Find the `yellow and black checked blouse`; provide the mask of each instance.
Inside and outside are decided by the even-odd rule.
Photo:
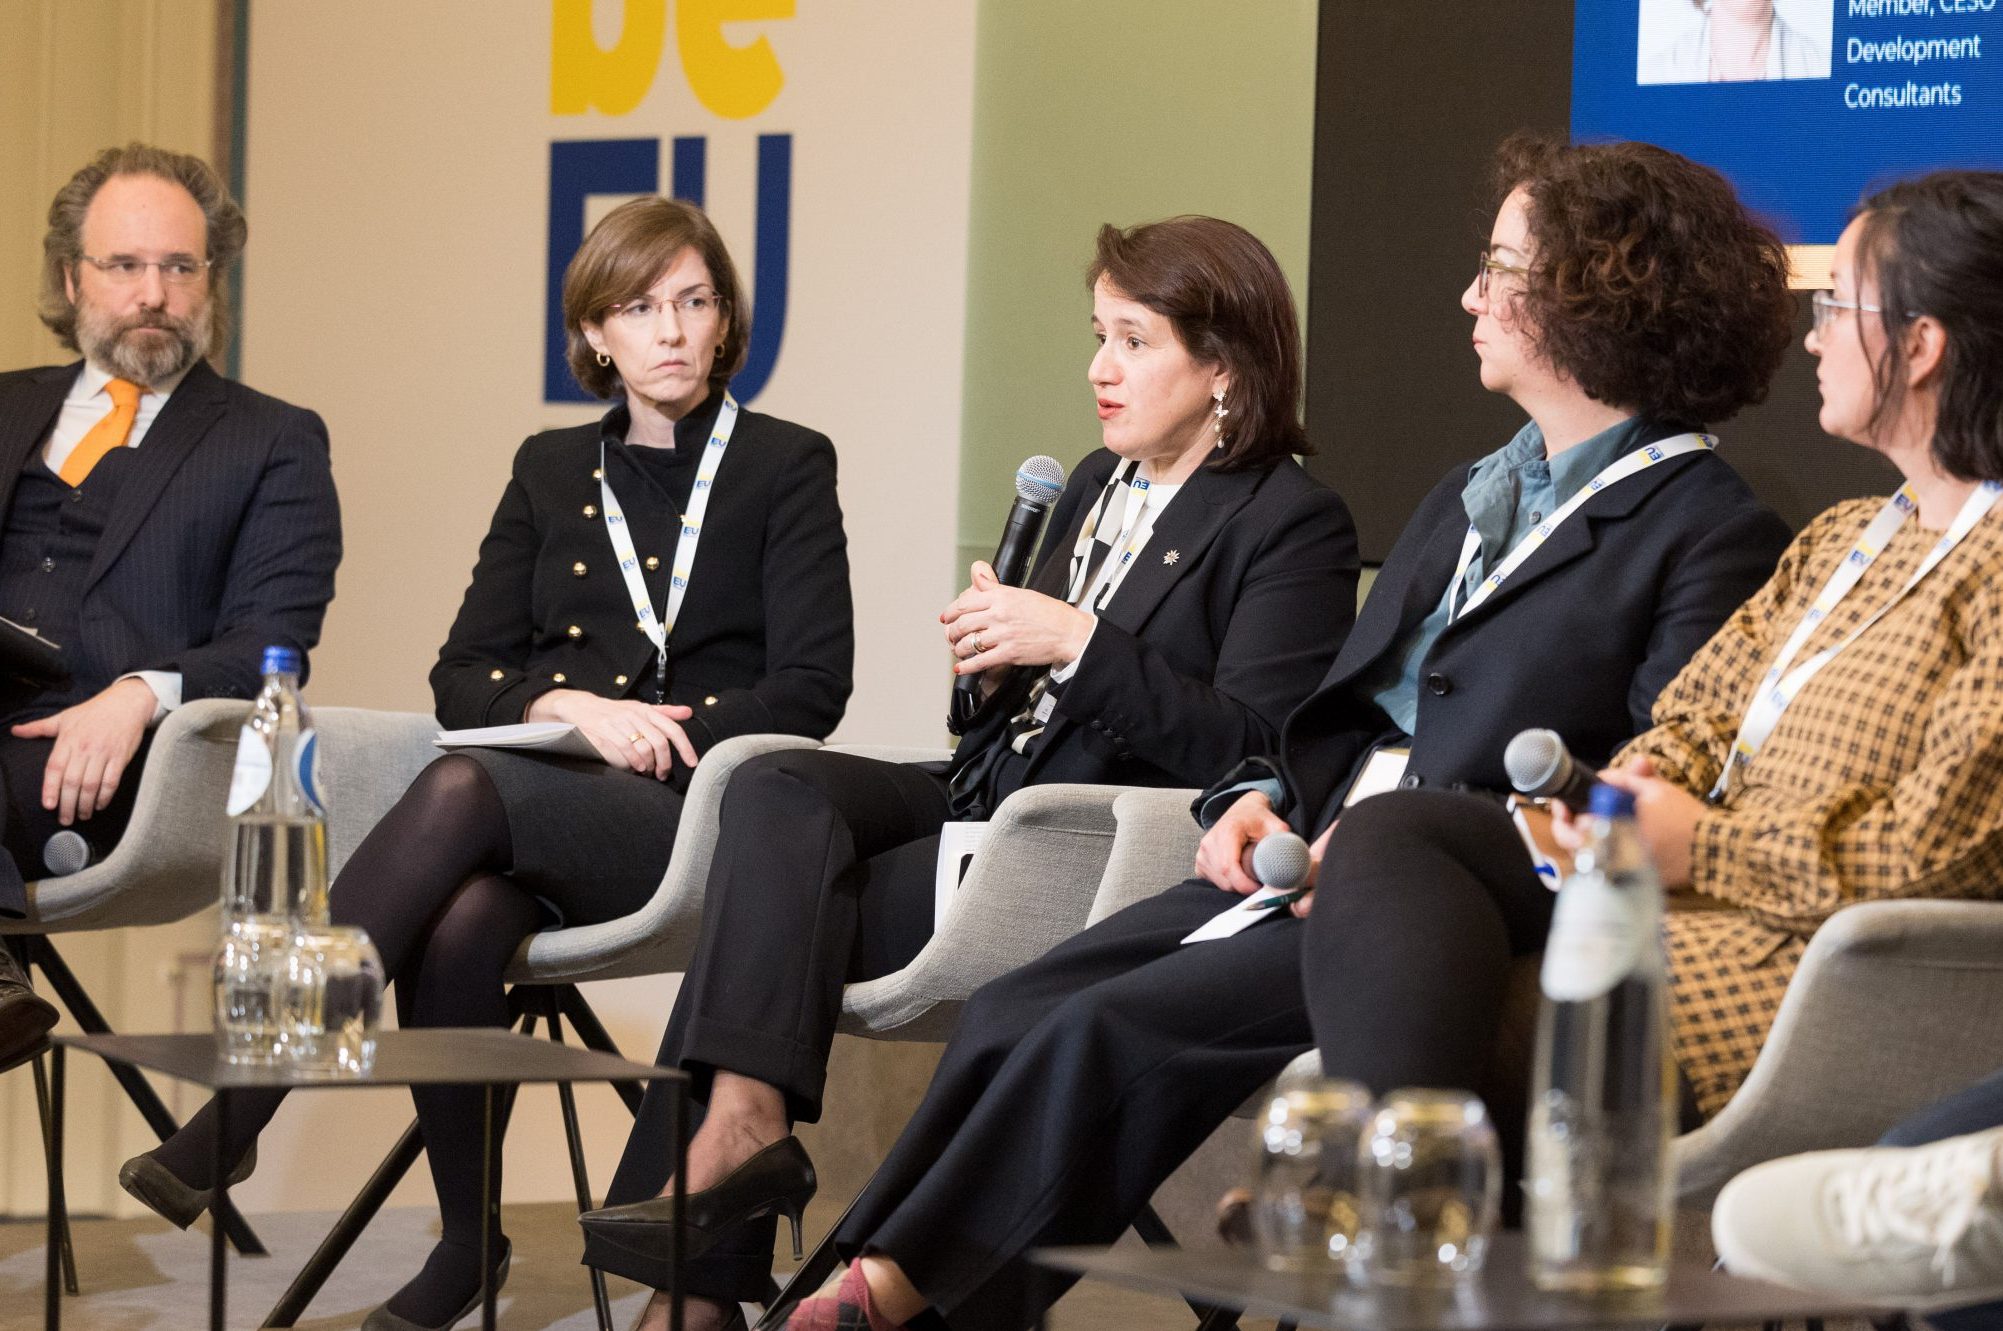
[[[1718,1112],[1751,1069],[1810,934],[1835,911],[1853,902],[1902,897],[2003,897],[2003,506],[1998,506],[1900,604],[1807,683],[1757,756],[1737,773],[1723,803],[1698,821],[1691,887],[1727,907],[1671,911],[1666,923],[1674,1049],[1706,1115]],[[1840,504],[1814,519],[1784,553],[1773,576],[1691,660],[1655,703],[1653,728],[1630,743],[1614,761],[1647,755],[1662,775],[1701,795],[1713,788],[1755,687],[1830,575],[1884,501],[1869,498]],[[1914,522],[1901,529],[1854,590],[1805,643],[1797,663],[1846,636],[1895,594],[1940,536]]]

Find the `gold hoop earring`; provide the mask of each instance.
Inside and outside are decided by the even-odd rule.
[[[610,357],[605,353],[599,351],[596,355],[596,361],[599,366],[603,367],[610,366],[612,362]]]

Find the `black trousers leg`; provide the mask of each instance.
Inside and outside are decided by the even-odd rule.
[[[919,767],[815,750],[768,754],[739,768],[726,791],[697,948],[674,1007],[656,1061],[692,1073],[692,1110],[699,1123],[711,1071],[720,1067],[780,1088],[795,1120],[816,1121],[844,983],[886,973],[911,960],[930,935],[937,831],[949,816],[943,779]],[[776,1221],[766,1218],[725,1237],[686,1268],[690,1293],[754,1300],[769,1280]],[[607,1196],[613,1206],[658,1195],[668,1182],[672,1157],[670,1097],[664,1088],[650,1088]],[[628,1256],[586,1240],[585,1262],[647,1283],[662,1284],[662,1273],[632,1267]]]
[[[1327,850],[1303,951],[1303,979],[1326,1075],[1357,1080],[1379,1095],[1404,1086],[1480,1087],[1491,1070],[1511,961],[1544,949],[1555,895],[1540,882],[1505,810],[1488,799],[1444,792],[1398,791],[1363,801],[1342,816]],[[1522,1117],[1516,1105],[1500,1105],[1494,1116],[1503,1147],[1507,1180],[1518,1178],[1522,1157]]]
[[[1226,940],[1183,946],[1179,940],[1237,899],[1196,880],[1130,907],[980,990],[971,1000],[923,1103],[836,1238],[845,1256],[877,1250],[891,1257],[956,1330],[1026,1327],[1070,1282],[1030,1270],[1021,1254],[1036,1246],[1114,1242],[1171,1172],[1259,1087],[1310,1046],[1311,1035],[1298,977],[1302,922],[1278,916]]]

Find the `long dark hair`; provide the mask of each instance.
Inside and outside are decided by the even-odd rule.
[[[1907,357],[1902,332],[1915,317],[1932,317],[1947,333],[1931,452],[1942,471],[1961,480],[2003,480],[2003,172],[1959,170],[1938,172],[1893,185],[1868,197],[1859,211],[1858,279],[1874,278],[1886,348],[1873,365],[1876,404],[1871,422],[1874,426],[1898,407],[1905,395]]]

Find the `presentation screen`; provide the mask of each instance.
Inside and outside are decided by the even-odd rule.
[[[2003,0],[1576,0],[1570,125],[1574,140],[1639,139],[1668,147],[1722,170],[1793,245],[1832,245],[1863,194],[1894,177],[1943,166],[2003,167]]]

